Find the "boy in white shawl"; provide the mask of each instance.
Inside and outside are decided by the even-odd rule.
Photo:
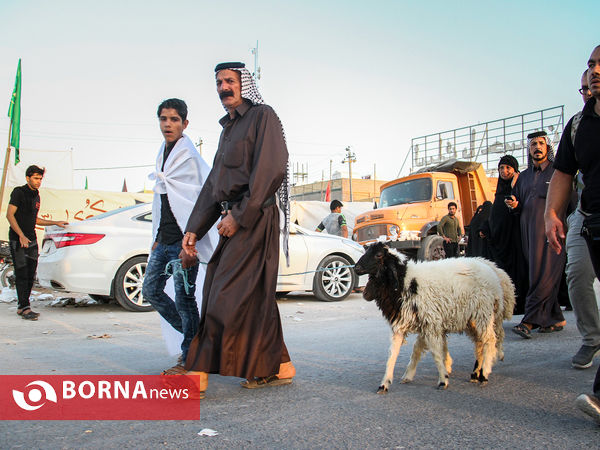
[[[211,169],[197,151],[192,142],[183,132],[188,125],[187,114],[187,106],[182,99],[169,99],[160,104],[157,112],[161,131],[165,140],[157,154],[156,171],[149,177],[155,181],[153,207],[153,244],[143,283],[143,296],[172,328],[183,335],[181,343],[181,355],[176,365],[164,371],[163,374],[176,374],[184,371],[183,366],[192,339],[198,331],[199,315],[195,292],[202,295],[202,284],[205,273],[205,266],[199,266],[198,261],[185,255],[181,262],[187,273],[188,287],[181,272],[173,274],[174,300],[164,291],[169,275],[165,275],[165,268],[170,261],[179,259],[184,229],[198,195]],[[218,237],[215,229],[198,243],[198,255],[201,261],[207,262],[214,250]],[[181,340],[181,335],[168,330],[163,326],[164,335],[168,346],[173,346],[173,341]]]

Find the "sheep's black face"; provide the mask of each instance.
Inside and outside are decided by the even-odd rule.
[[[384,261],[388,251],[386,245],[380,242],[377,242],[369,246],[366,246],[366,253],[359,259],[354,268],[356,275],[363,275],[368,274],[371,275],[377,275],[384,268]]]

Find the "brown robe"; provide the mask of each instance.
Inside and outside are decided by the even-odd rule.
[[[220,217],[220,202],[229,201],[232,215],[241,227],[231,238],[220,237],[219,243],[209,262],[204,283],[203,302],[198,335],[192,341],[186,361],[186,369],[246,378],[265,377],[278,373],[280,363],[291,361],[283,340],[280,317],[275,297],[279,258],[279,212],[276,204],[262,205],[274,196],[284,177],[287,166],[288,154],[280,122],[274,111],[268,105],[253,105],[247,101],[237,108],[233,120],[228,114],[220,120],[223,129],[211,171],[194,207],[186,228],[200,239]]]

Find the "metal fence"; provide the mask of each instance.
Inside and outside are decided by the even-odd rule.
[[[405,162],[410,158],[411,164],[411,173],[422,168],[452,159],[481,162],[489,176],[497,176],[497,165],[500,158],[506,154],[510,154],[517,158],[520,167],[527,168],[527,135],[535,131],[545,130],[548,134],[555,150],[559,142],[564,126],[564,105],[554,107],[492,121],[432,134],[411,139],[411,147]],[[404,167],[404,163],[398,175],[399,178]]]

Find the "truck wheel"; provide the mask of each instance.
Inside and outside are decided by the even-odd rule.
[[[114,282],[114,288],[115,298],[120,305],[127,310],[137,312],[153,311],[153,308],[148,301],[145,301],[142,295],[142,289],[143,281],[147,264],[147,256],[136,256],[126,261],[118,270]]]
[[[420,261],[427,261],[443,259],[446,257],[443,245],[443,238],[438,235],[429,235],[424,238],[421,242],[421,246],[417,254],[417,259]]]
[[[343,257],[338,255],[329,255],[322,260],[316,270],[327,269],[323,271],[318,271],[315,275],[313,282],[313,293],[318,300],[331,302],[344,300],[352,291],[356,283],[356,276],[353,269],[349,265],[349,261]]]

